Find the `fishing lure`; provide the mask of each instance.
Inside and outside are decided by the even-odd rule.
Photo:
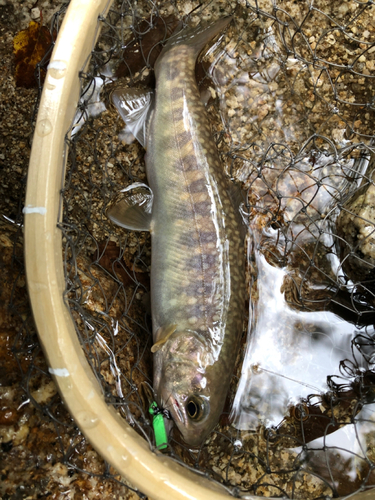
[[[165,425],[164,418],[170,419],[170,415],[168,409],[160,409],[154,400],[149,407],[149,412],[153,417],[153,427],[155,438],[156,447],[160,450],[166,449],[168,445],[168,439]]]

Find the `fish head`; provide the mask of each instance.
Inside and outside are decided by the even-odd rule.
[[[203,338],[194,331],[184,331],[175,333],[155,355],[154,362],[154,388],[156,392],[159,405],[163,408],[168,409],[185,442],[192,447],[199,447],[216,424],[221,412],[221,406],[211,404],[212,393],[210,375],[207,368],[210,364],[210,355]]]

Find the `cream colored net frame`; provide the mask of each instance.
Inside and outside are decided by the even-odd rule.
[[[111,3],[107,0],[71,0],[54,48],[42,95],[33,142],[28,177],[25,207],[25,257],[28,286],[32,308],[39,336],[47,358],[49,367],[64,400],[81,431],[100,454],[135,487],[155,500],[175,499],[224,499],[230,496],[209,480],[194,474],[166,457],[151,452],[147,443],[104,400],[101,389],[83,353],[69,312],[63,300],[64,281],[61,231],[56,227],[60,214],[60,193],[65,165],[65,135],[74,118],[80,90],[79,73],[87,63],[98,35],[98,15],[105,15]],[[374,494],[372,490],[349,497],[354,500],[370,500]],[[246,495],[246,499],[259,499],[252,495]]]

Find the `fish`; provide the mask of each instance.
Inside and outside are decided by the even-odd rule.
[[[206,44],[229,25],[232,17],[226,17],[204,27],[177,29],[166,44],[155,64],[156,89],[118,89],[113,92],[112,101],[122,117],[128,130],[146,149],[145,161],[148,184],[136,183],[123,190],[122,197],[106,212],[112,221],[128,229],[151,231],[151,307],[153,338],[154,389],[159,407],[168,410],[184,441],[193,448],[201,446],[218,422],[227,396],[243,329],[245,310],[245,250],[244,243],[246,231],[239,209],[241,190],[226,178],[214,139],[205,107],[200,98],[194,72],[197,57]]]

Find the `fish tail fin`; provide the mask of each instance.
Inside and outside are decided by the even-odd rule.
[[[164,47],[156,63],[156,67],[165,54],[175,47],[178,46],[186,45],[194,48],[196,58],[205,45],[216,35],[226,28],[226,27],[233,18],[233,16],[227,16],[205,26],[200,25],[193,27],[189,27],[183,28],[183,24],[181,22]]]

